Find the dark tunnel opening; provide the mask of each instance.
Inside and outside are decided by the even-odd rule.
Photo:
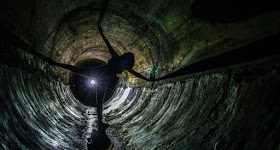
[[[116,83],[119,81],[114,78],[110,78],[109,76],[111,75],[105,73],[107,72],[103,70],[101,66],[105,66],[103,65],[107,64],[103,61],[95,59],[88,59],[90,60],[85,60],[78,62],[75,66],[79,68],[86,68],[93,71],[89,74],[91,74],[91,76],[85,76],[77,74],[71,72],[69,79],[70,88],[72,92],[76,99],[80,101],[83,104],[87,106],[96,107],[97,105],[97,101],[103,101],[103,103],[107,102],[110,99],[114,92],[116,87]]]
[[[279,96],[280,80],[280,57],[279,53],[280,15],[279,5],[274,0],[262,1],[249,0],[245,1],[199,0],[190,1],[182,0],[160,0],[156,1],[146,0],[110,0],[107,10],[101,23],[102,32],[118,55],[132,53],[135,57],[134,70],[144,77],[155,78],[156,82],[147,82],[126,71],[119,73],[113,80],[107,80],[106,70],[98,70],[112,58],[97,25],[104,1],[73,1],[69,0],[51,1],[27,0],[23,2],[18,0],[8,1],[1,1],[0,28],[1,33],[0,50],[0,149],[9,150],[65,149],[69,150],[94,149],[122,150],[145,149],[203,150],[222,149],[245,150],[262,149],[275,150],[280,148],[280,108]],[[51,60],[81,68],[96,68],[85,77],[51,64]],[[96,73],[106,79],[105,83],[93,74]],[[96,101],[104,100],[104,104],[98,107]]]

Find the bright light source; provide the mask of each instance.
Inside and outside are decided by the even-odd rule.
[[[85,84],[86,84],[88,88],[93,88],[97,86],[97,82],[95,78],[89,78],[87,79]]]
[[[93,85],[97,82],[96,81],[92,79],[90,82],[91,85]]]

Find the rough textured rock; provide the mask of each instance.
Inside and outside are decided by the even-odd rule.
[[[113,133],[122,143],[125,149],[273,149],[279,146],[279,135],[275,134],[279,131],[279,95],[276,91],[280,86],[280,82],[279,65],[272,65],[271,62],[266,62],[266,65],[254,64],[245,64],[217,70],[194,74],[164,82],[152,88],[151,87],[133,88],[128,97],[117,109],[111,108],[118,103],[119,98],[116,98],[116,102],[108,103],[105,110],[106,119],[112,128],[116,129]],[[276,62],[280,63],[278,57]]]
[[[125,72],[121,76],[120,82],[113,97],[104,107],[105,121],[111,126],[107,132],[117,149],[269,149],[274,150],[279,148],[279,96],[278,92],[280,87],[279,52],[280,12],[279,5],[272,0],[261,3],[250,0],[245,1],[231,0],[226,3],[220,0],[214,0],[210,3],[206,0],[194,0],[190,1],[180,0],[175,1],[171,0],[110,0],[109,9],[102,23],[104,33],[118,53],[133,52],[136,58],[134,69],[148,77],[150,67],[154,66],[158,68],[157,76],[163,76],[180,69],[185,68],[180,74],[182,76],[153,83],[147,83]],[[84,106],[77,101],[69,91],[68,82],[69,72],[59,68],[51,66],[30,53],[34,50],[61,63],[75,64],[85,59],[94,58],[107,62],[111,57],[97,29],[97,22],[102,1],[92,0],[77,1],[73,0],[51,0],[47,1],[31,0],[5,0],[0,2],[1,9],[0,18],[1,22],[0,65],[0,149],[86,149],[87,138],[95,127],[95,109]]]

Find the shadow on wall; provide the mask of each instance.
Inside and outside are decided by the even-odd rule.
[[[222,54],[209,58],[203,60],[187,66],[165,76],[155,79],[156,81],[159,80],[168,79],[172,78],[189,74],[201,72],[214,69],[230,66],[235,64],[239,64],[243,63],[248,62],[262,58],[268,57],[280,54],[280,45],[278,44],[280,41],[280,35],[278,34],[279,35],[269,37],[255,42],[249,45],[235,49],[229,52]]]

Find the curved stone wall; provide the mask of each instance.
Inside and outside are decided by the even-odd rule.
[[[4,66],[1,66],[0,73],[1,78],[0,82],[1,88],[0,97],[1,103],[0,107],[1,111],[0,116],[1,130],[0,128],[1,138],[1,149],[79,149],[86,146],[86,142],[82,136],[85,129],[85,124],[87,120],[84,115],[86,107],[77,102],[71,93],[68,87],[42,73],[30,73],[15,69],[8,68]]]
[[[270,1],[265,2],[264,9],[258,9],[263,5],[256,2],[250,1],[246,3],[247,9],[240,7],[241,14],[224,3],[219,4],[219,0],[214,0],[214,5],[210,5],[213,12],[209,14],[221,16],[207,16],[207,13],[199,13],[204,10],[208,3],[204,0],[185,1],[163,0],[154,1],[148,0],[131,0],[127,1],[115,0],[109,2],[109,9],[102,23],[104,33],[119,54],[130,52],[135,53],[136,61],[134,69],[147,77],[151,66],[157,66],[159,70],[157,76],[162,76],[204,60],[210,60],[220,55],[240,49],[230,61],[232,66],[208,71],[197,72],[172,79],[165,80],[153,83],[147,83],[125,72],[120,76],[121,80],[112,99],[105,104],[104,110],[105,120],[110,126],[107,133],[117,149],[255,149],[279,149],[279,87],[279,47],[271,53],[272,46],[264,47],[263,40],[272,37],[274,44],[279,46],[280,16],[279,6]],[[87,139],[95,127],[95,109],[83,106],[74,99],[67,86],[68,72],[59,68],[50,66],[29,52],[35,51],[52,58],[59,62],[73,64],[83,59],[94,58],[107,61],[110,57],[105,45],[96,29],[96,23],[102,1],[90,1],[58,0],[43,1],[35,0],[15,1],[3,0],[1,4],[1,11],[0,72],[0,149],[86,149]],[[238,55],[242,56],[246,52],[246,56],[251,53],[254,59],[248,59],[241,65],[232,59],[239,59]],[[257,44],[249,53],[246,51],[251,43],[262,43],[259,50]],[[239,1],[232,0],[228,3],[239,7]],[[220,18],[226,16],[230,18]]]
[[[121,145],[125,149],[172,149],[176,150],[181,149],[250,149],[273,149],[279,146],[279,135],[275,134],[279,131],[279,95],[276,91],[280,86],[279,59],[276,66],[272,65],[269,61],[266,65],[254,64],[248,64],[215,70],[186,76],[159,83],[154,87],[149,86],[138,88],[131,88],[124,86],[119,93],[129,93],[124,97],[115,97],[105,108],[105,119],[110,125],[113,136],[117,139],[115,145]]]

